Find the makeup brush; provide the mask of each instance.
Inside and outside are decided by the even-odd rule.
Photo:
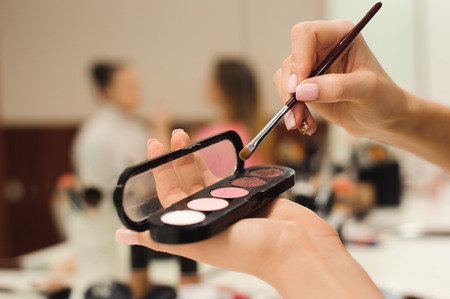
[[[367,14],[363,17],[359,23],[354,26],[351,30],[316,68],[312,72],[309,77],[313,77],[323,75],[342,53],[378,11],[381,7],[383,3],[378,2],[371,8]],[[293,107],[297,102],[295,92],[286,103],[279,111],[266,125],[247,146],[240,151],[239,156],[243,161],[249,159],[257,147],[261,142],[275,126],[291,107]],[[301,128],[305,131],[308,124],[304,122]]]

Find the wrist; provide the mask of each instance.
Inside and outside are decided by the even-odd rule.
[[[403,113],[398,113],[398,117],[393,118],[385,130],[373,138],[407,151],[432,163],[439,166],[445,170],[450,172],[450,159],[448,159],[448,153],[450,150],[450,127],[449,125],[450,107],[433,102],[404,91],[405,109],[400,109]]]
[[[303,275],[309,271],[306,264],[311,262],[312,257],[307,247],[312,243],[306,235],[293,227],[287,227],[281,232],[279,240],[276,245],[272,255],[268,259],[268,267],[265,271],[260,273],[260,277],[276,288],[283,298],[293,298],[296,288],[301,289],[301,285],[305,282]]]
[[[325,262],[329,257],[321,256],[321,252],[323,247],[333,248],[333,255],[340,257],[342,245],[336,234],[335,245],[325,246],[321,245],[316,247],[313,239],[303,230],[288,224],[280,232],[277,243],[273,247],[271,254],[266,260],[266,268],[260,267],[260,272],[256,275],[270,284],[275,287],[282,297],[286,299],[296,298],[303,297],[308,298],[312,295],[319,291],[321,283],[326,283],[323,278],[327,276],[325,273],[330,272],[327,267],[331,266]],[[330,227],[330,231],[334,232]]]
[[[399,135],[405,135],[405,133],[413,130],[416,123],[414,120],[417,116],[417,112],[419,109],[420,104],[416,97],[405,90],[398,88],[398,92],[394,96],[390,97],[391,104],[384,107],[385,112],[384,121],[375,129],[370,131],[366,137],[380,141],[389,144],[394,144]]]
[[[359,264],[348,254],[337,235],[331,227],[320,234],[319,238],[311,236],[303,230],[291,227],[286,229],[280,236],[280,242],[270,259],[269,267],[258,276],[276,288],[284,299],[305,298],[383,298],[377,288]],[[312,233],[316,235],[317,231]]]

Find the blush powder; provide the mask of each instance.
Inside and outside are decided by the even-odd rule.
[[[188,208],[193,210],[200,211],[213,211],[220,210],[228,206],[229,203],[226,200],[217,198],[200,198],[191,201],[187,204]]]
[[[264,185],[267,183],[267,180],[262,178],[256,177],[242,177],[231,180],[231,184],[234,186],[241,187],[256,187]]]
[[[257,169],[250,172],[251,175],[265,177],[274,177],[282,175],[284,172],[283,170],[276,168],[260,168],[262,169]]]
[[[222,198],[236,198],[240,197],[245,196],[249,193],[249,191],[245,189],[236,187],[221,187],[223,188],[218,188],[211,191],[210,193],[213,197]]]
[[[160,221],[166,224],[181,226],[196,224],[201,222],[206,218],[205,214],[204,214],[200,212],[189,210],[180,210],[178,211],[172,211],[165,214],[161,216]]]

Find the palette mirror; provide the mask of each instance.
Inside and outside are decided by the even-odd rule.
[[[145,224],[149,216],[168,206],[160,200],[155,180],[155,173],[156,173],[169,165],[175,169],[181,166],[185,161],[195,161],[195,165],[197,169],[209,169],[208,179],[204,181],[204,188],[232,174],[243,167],[243,162],[239,160],[236,153],[242,148],[241,141],[231,134],[228,138],[206,143],[194,143],[190,148],[184,149],[180,152],[176,152],[168,153],[158,158],[147,161],[138,166],[133,168],[131,172],[124,171],[125,178],[122,186],[120,181],[116,193],[121,192],[120,201],[124,215],[121,216],[133,227],[137,230],[144,230],[146,226]],[[192,192],[185,190],[186,196],[190,196]],[[191,151],[189,154],[185,151]]]

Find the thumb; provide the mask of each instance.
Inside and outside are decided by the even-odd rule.
[[[296,89],[296,99],[299,101],[319,103],[333,103],[352,100],[357,101],[367,100],[372,95],[378,84],[378,79],[373,72],[364,70],[343,74],[327,74],[312,78],[306,79],[299,84]]]
[[[166,252],[171,254],[185,256],[185,254],[191,256],[195,256],[196,244],[193,245],[189,244],[177,244],[175,245],[171,244],[159,243],[152,240],[149,231],[139,232],[128,229],[124,227],[115,231],[115,236],[116,242],[121,243],[127,245],[138,245],[142,246],[158,251]]]

